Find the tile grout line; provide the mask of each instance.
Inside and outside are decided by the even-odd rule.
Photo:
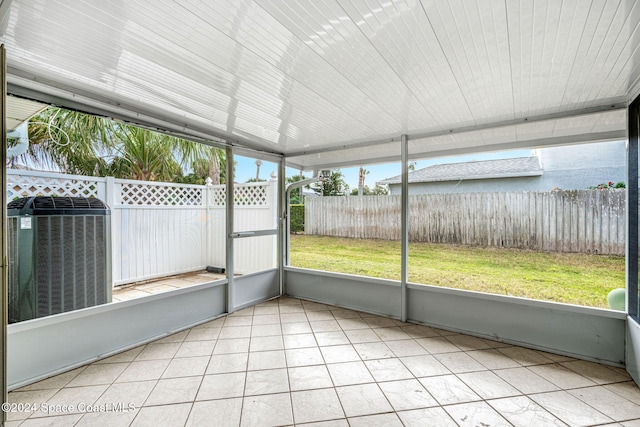
[[[328,363],[321,348],[339,346],[344,344],[336,344],[320,345],[317,334],[320,333],[315,331],[310,322],[318,322],[327,321],[331,319],[323,319],[325,314],[312,315],[312,317],[317,316],[320,320],[310,321],[307,313],[314,312],[326,312],[331,315],[332,320],[338,325],[339,330],[334,332],[340,332],[345,338],[349,346],[357,354],[360,363],[364,365],[366,371],[372,379],[372,382],[368,382],[360,384],[352,384],[357,385],[375,384],[378,390],[381,392],[392,411],[373,414],[367,414],[356,416],[359,417],[373,416],[393,413],[400,419],[399,413],[408,412],[421,409],[436,408],[441,408],[448,417],[454,419],[445,408],[454,407],[452,406],[482,402],[484,404],[493,411],[506,420],[511,425],[511,421],[507,420],[507,416],[494,407],[492,403],[502,399],[526,398],[529,402],[534,402],[536,406],[542,408],[546,414],[561,421],[565,418],[560,418],[550,411],[544,406],[536,402],[530,397],[560,392],[565,393],[604,417],[619,423],[636,420],[640,418],[630,418],[627,420],[618,421],[600,411],[578,395],[571,392],[575,391],[591,389],[598,389],[605,390],[623,400],[620,401],[631,403],[636,406],[640,405],[620,393],[620,390],[607,388],[607,386],[618,384],[634,384],[631,380],[622,376],[613,378],[619,378],[611,382],[602,382],[602,377],[597,376],[610,372],[612,375],[621,373],[606,365],[596,364],[594,366],[605,368],[604,372],[597,371],[593,372],[589,371],[590,364],[583,365],[574,362],[594,363],[572,358],[565,360],[560,359],[556,360],[549,359],[549,362],[540,361],[539,363],[531,363],[513,356],[504,353],[501,349],[506,348],[519,348],[532,351],[540,356],[545,357],[546,352],[535,350],[517,346],[499,347],[494,347],[490,345],[486,348],[474,348],[472,347],[464,349],[455,343],[457,341],[448,337],[470,337],[480,339],[480,338],[462,334],[448,335],[440,335],[431,338],[442,338],[458,349],[458,351],[453,351],[433,353],[416,340],[420,338],[428,338],[430,337],[416,337],[402,329],[402,325],[388,326],[382,326],[374,322],[385,324],[384,317],[374,316],[370,316],[373,320],[374,324],[370,324],[366,319],[360,316],[359,312],[352,310],[360,317],[354,318],[338,318],[329,305],[323,304],[323,308],[316,310],[308,310],[301,302],[302,311],[304,314],[313,338],[315,342],[315,346],[311,347],[296,347],[293,349],[315,348],[319,353],[323,364],[304,365],[300,367],[315,366],[323,366],[327,373],[332,386],[300,390],[298,391],[310,391],[326,389],[331,389],[336,396],[345,419],[348,423],[348,417],[341,399],[337,391],[341,387],[347,387],[350,385],[337,386],[328,368],[330,365],[350,362],[342,362]],[[441,404],[428,388],[420,382],[420,378],[431,378],[451,375],[475,393],[474,389],[469,382],[464,380],[460,375],[475,373],[486,372],[493,374],[500,380],[512,387],[518,394],[511,395],[492,398],[485,398],[477,394],[478,400],[467,401],[455,403]],[[377,380],[372,371],[370,366],[365,362],[372,361],[377,361],[380,360],[397,360],[411,375],[411,379],[419,382],[422,388],[424,388],[437,405],[410,409],[406,409],[398,411],[394,408],[388,396],[381,388],[379,384],[386,383],[405,381],[401,379],[381,380]],[[467,371],[455,373],[449,367],[443,364],[449,374],[432,375],[425,377],[419,377],[413,372],[409,368],[405,361],[388,344],[395,341],[406,341],[414,343],[425,351],[427,355],[433,357],[441,363],[443,363],[435,356],[443,354],[461,353],[465,355],[484,369]],[[530,374],[540,378],[557,388],[559,390],[547,391],[539,391],[531,393],[524,393],[520,388],[498,374],[501,371],[506,371],[510,369],[520,369],[525,368]],[[530,368],[537,366],[544,366],[552,368],[559,368],[560,371],[569,373],[583,379],[590,381],[593,384],[576,387],[575,386],[566,388],[558,385],[557,380],[552,381],[546,377],[539,374]],[[178,343],[178,347],[169,359],[167,364],[162,370],[157,378],[153,380],[154,382],[153,386],[141,405],[138,412],[130,422],[131,425],[140,417],[140,413],[143,408],[147,407],[170,406],[175,403],[167,403],[155,405],[145,406],[154,392],[160,384],[164,374],[168,371],[173,362],[182,358],[187,358],[192,356],[177,357],[183,344],[190,342],[209,341],[207,340],[202,340],[186,341],[193,328],[189,328],[182,339]],[[261,314],[260,310],[257,315],[255,309],[261,305],[259,304],[252,308],[251,315],[241,316],[236,317],[251,317],[251,322],[249,328],[249,332],[247,354],[247,360],[244,369],[244,381],[242,393],[242,400],[240,404],[240,417],[238,423],[241,425],[245,401],[243,400],[253,396],[246,396],[246,388],[248,383],[249,365],[250,355],[271,350],[261,350],[251,351],[251,344],[258,338],[253,336],[256,316],[270,315],[266,309],[265,314]],[[168,337],[166,337],[144,345],[138,353],[134,356],[132,360],[126,361],[126,365],[123,370],[112,379],[108,380],[108,384],[91,384],[86,386],[96,386],[105,385],[106,387],[96,399],[94,403],[98,401],[106,395],[111,387],[117,384],[123,384],[146,381],[149,380],[139,380],[117,383],[118,379],[122,378],[125,372],[136,362],[143,362],[147,360],[152,361],[165,359],[161,357],[157,358],[137,360],[148,348],[156,344],[173,344],[170,342],[163,343],[159,342]],[[284,367],[287,377],[287,381],[289,397],[289,401],[291,406],[291,418],[295,426],[296,420],[293,399],[293,393],[291,379],[288,370],[295,367],[289,366],[289,360],[287,357],[287,350],[294,350],[292,349],[287,349],[285,345],[285,336],[283,328],[283,324],[280,309],[283,305],[282,298],[276,298],[279,324],[279,335],[266,335],[266,337],[276,336],[280,338],[282,345],[282,351],[284,355]],[[190,417],[193,413],[198,395],[201,389],[210,364],[212,363],[215,350],[221,341],[220,336],[227,322],[231,317],[225,315],[225,319],[219,329],[221,329],[216,336],[215,343],[208,357],[203,373],[199,375],[200,379],[194,398],[189,402],[184,402],[190,404],[184,424],[188,423]],[[382,343],[392,356],[379,358],[377,354],[373,359],[363,359],[363,355],[357,350],[356,345],[361,344],[368,344],[370,343]],[[82,371],[80,371],[59,388],[56,388],[54,393],[47,401],[51,400],[62,391],[77,388],[84,387],[83,385],[73,386],[69,385],[86,371],[87,368],[93,366],[100,366],[100,368],[95,368],[98,372],[102,370],[104,366],[123,362],[115,361],[111,363],[94,363],[84,366]],[[368,330],[372,331],[374,335],[378,337],[378,341],[359,343],[354,343],[347,333],[352,330]],[[395,328],[399,326],[399,330],[403,332],[409,338],[395,338],[395,335],[390,336],[385,339],[376,332],[375,329]],[[497,367],[493,368],[488,367],[494,364],[489,358],[484,363],[475,357],[480,355],[479,351],[485,351],[500,357],[495,362]],[[367,324],[367,328],[359,329],[343,329],[351,326],[350,320],[358,319]],[[504,358],[505,362],[508,360],[516,364],[518,366],[508,367],[503,367],[499,366],[499,359]],[[88,414],[82,414],[74,424],[80,423]],[[272,395],[279,394],[279,392],[269,392],[255,396]],[[423,325],[415,325],[428,328],[437,334],[439,330]],[[197,375],[182,375],[175,378],[185,378],[192,377]],[[216,401],[230,399],[227,397],[222,398],[210,399]],[[263,369],[264,367],[255,371],[267,371],[274,368]],[[297,335],[306,334],[306,332],[301,333],[287,334],[288,335]],[[100,374],[91,372],[86,375],[98,375]],[[20,424],[24,423],[28,418],[20,420]],[[234,327],[232,321],[227,327]],[[345,320],[344,325],[340,323],[340,320]],[[233,355],[242,354],[242,353],[228,353]],[[312,304],[320,304],[313,301]],[[520,357],[526,358],[526,354]],[[182,402],[178,402],[174,404],[182,404]],[[40,390],[35,388],[34,392]],[[565,364],[572,364],[566,367]],[[315,308],[315,305],[309,306]],[[243,321],[237,321],[241,324]],[[330,333],[335,331],[326,331]],[[414,357],[412,356],[403,356],[406,357]],[[393,333],[390,329],[389,333]],[[186,332],[182,330],[180,333]],[[591,372],[592,376],[588,373]]]

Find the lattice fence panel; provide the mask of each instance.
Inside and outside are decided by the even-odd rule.
[[[165,185],[147,184],[121,183],[121,204],[127,205],[175,206],[190,205],[202,205],[203,188]]]
[[[268,185],[236,185],[234,188],[234,202],[236,206],[268,206],[269,202],[267,192]],[[224,186],[214,186],[211,191],[212,198],[211,205],[214,206],[225,206],[226,202],[226,190]]]
[[[18,198],[34,196],[57,196],[64,197],[68,196],[77,197],[98,197],[98,182],[93,180],[76,179],[53,177],[47,177],[15,174],[7,175],[7,202]]]
[[[210,206],[226,206],[226,191],[224,186],[216,186],[211,189],[211,199]]]
[[[234,186],[234,202],[236,206],[263,206],[268,205],[267,192],[267,185],[253,186]]]

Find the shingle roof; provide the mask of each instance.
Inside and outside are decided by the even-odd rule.
[[[543,174],[538,157],[534,156],[525,157],[480,161],[434,165],[421,169],[409,173],[409,183],[482,179],[530,176],[539,176]],[[395,176],[379,182],[377,184],[397,184],[401,183],[401,176]]]

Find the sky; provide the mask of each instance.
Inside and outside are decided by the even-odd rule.
[[[443,158],[437,158],[417,161],[415,168],[417,170],[431,165],[439,164],[496,159],[531,156],[531,150],[517,150],[511,151],[493,152]],[[397,176],[401,174],[401,167],[399,162],[387,164],[363,165],[369,172],[365,178],[365,185],[373,188],[376,182],[392,177]],[[256,177],[256,166],[255,159],[241,156],[233,156],[236,161],[236,177],[235,181],[241,183]],[[346,182],[349,186],[350,190],[358,188],[358,184],[359,166],[347,168],[340,168]],[[263,161],[260,170],[259,178],[267,180],[272,172],[277,172],[277,164],[272,162]],[[287,168],[286,173],[287,177],[299,174],[298,169]],[[304,172],[305,177],[311,177],[312,172]]]

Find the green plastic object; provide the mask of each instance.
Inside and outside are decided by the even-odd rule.
[[[624,311],[625,309],[626,290],[623,288],[616,288],[609,292],[607,299],[610,308],[614,310]]]

